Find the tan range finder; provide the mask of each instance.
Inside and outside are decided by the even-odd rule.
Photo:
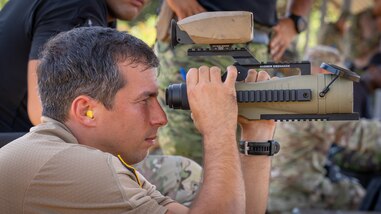
[[[178,22],[172,21],[171,38],[172,46],[180,44],[209,44],[209,48],[194,48],[188,50],[188,56],[208,56],[227,55],[233,57],[239,72],[236,85],[238,107],[240,115],[252,120],[263,119],[286,120],[355,120],[359,118],[358,113],[353,112],[353,81],[359,81],[359,76],[355,73],[335,65],[322,63],[321,67],[331,73],[329,74],[310,75],[310,63],[306,61],[290,63],[259,63],[252,54],[245,48],[233,48],[232,45],[247,43],[253,39],[253,14],[249,12],[233,11],[231,12],[208,12],[195,15],[184,19]],[[238,82],[245,79],[249,68],[254,68],[262,70],[281,68],[299,68],[301,75],[280,78],[262,82],[250,83],[244,83]],[[179,109],[189,109],[185,83],[170,85],[166,91],[166,102],[169,107]]]

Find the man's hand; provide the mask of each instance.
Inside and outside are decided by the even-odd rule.
[[[174,12],[178,18],[178,20],[180,20],[192,15],[207,11],[196,1],[198,0],[167,0],[167,2],[169,6]]]
[[[289,18],[282,18],[284,19],[280,19],[277,25],[273,27],[274,34],[271,40],[270,44],[270,48],[272,59],[275,61],[279,61],[283,55],[285,51],[289,46],[297,34],[296,30],[295,29],[293,21]]]
[[[275,122],[272,120],[255,120],[251,121],[245,118],[246,117],[239,116],[238,118],[238,122],[241,126],[242,130],[241,136],[243,140],[253,140],[255,139],[259,141],[266,141],[272,139],[275,128]],[[258,72],[253,69],[249,69],[248,75],[245,80],[245,82],[256,82],[268,80],[270,79],[270,77],[267,72],[263,71]]]
[[[222,128],[231,131],[235,132],[237,124],[237,119],[238,109],[236,99],[235,82],[237,75],[237,71],[235,67],[231,66],[228,67],[228,73],[225,82],[222,82],[221,77],[221,70],[217,67],[212,67],[202,66],[198,69],[194,68],[190,69],[187,75],[187,94],[194,121],[196,126],[203,136],[207,135]]]
[[[227,68],[228,72],[226,80],[222,83],[220,69],[216,67],[210,67],[202,66],[198,69],[194,68],[190,69],[187,75],[187,94],[194,121],[196,126],[201,133],[203,138],[204,158],[204,170],[203,183],[196,199],[192,202],[191,213],[220,213],[222,209],[226,213],[244,213],[245,209],[245,192],[240,161],[236,140],[236,133],[238,108],[236,98],[235,83],[237,75],[236,67],[231,66]],[[212,195],[213,199],[209,200]]]
[[[285,51],[293,40],[297,34],[294,23],[290,18],[283,18],[279,20],[277,25],[273,27],[274,35],[270,43],[270,48],[272,59],[275,61],[279,61],[283,55]],[[288,2],[289,6],[287,10],[286,14],[293,14],[301,16],[307,17],[310,12],[310,10],[314,1],[312,0],[290,0]]]

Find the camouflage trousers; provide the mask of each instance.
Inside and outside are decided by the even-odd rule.
[[[151,183],[156,186],[157,190],[166,196],[168,196],[174,200],[186,206],[190,206],[192,201],[195,197],[198,190],[201,184],[202,178],[202,169],[200,165],[190,159],[179,156],[151,155],[149,155],[145,160],[135,165],[136,169]]]
[[[355,142],[361,141],[352,129],[350,123],[341,123],[341,128],[338,127],[339,123],[323,121],[308,121],[304,122],[278,122],[275,133],[274,139],[280,142],[282,150],[272,158],[271,178],[267,211],[271,214],[286,213],[291,213],[294,208],[306,209],[357,210],[365,194],[365,190],[356,179],[336,173],[332,176],[326,176],[330,174],[326,167],[327,163],[327,154],[332,142],[337,142],[341,140],[346,141],[351,138],[356,138]],[[344,129],[345,133],[339,130]]]
[[[198,68],[202,65],[213,66],[218,66],[222,70],[226,70],[226,67],[234,63],[234,59],[229,56],[207,57],[187,57],[187,50],[192,46],[186,45],[179,45],[172,49],[170,47],[168,43],[158,42],[155,46],[155,51],[160,60],[159,74],[158,79],[160,91],[159,92],[159,99],[168,118],[168,124],[160,129],[158,135],[158,140],[164,154],[171,155],[181,155],[192,159],[201,164],[202,162],[202,140],[200,134],[194,126],[190,116],[190,112],[182,110],[174,110],[165,106],[165,89],[171,84],[176,83],[185,82],[185,72],[194,67]],[[254,56],[260,61],[267,61],[268,52],[267,45],[250,43],[246,46]]]

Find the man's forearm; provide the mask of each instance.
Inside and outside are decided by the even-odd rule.
[[[221,81],[221,70],[217,67],[212,67],[202,66],[198,69],[192,67],[187,74],[187,94],[195,125],[203,136],[204,158],[204,176],[202,185],[197,198],[193,203],[191,209],[191,213],[243,213],[245,209],[245,200],[244,185],[236,141],[236,134],[238,107],[236,100],[236,96],[235,86],[237,74],[237,69],[231,65],[227,69],[227,76],[224,82]]]
[[[242,154],[240,156],[241,160],[245,185],[246,199],[246,213],[255,214],[261,214],[265,213],[267,205],[269,184],[271,164],[271,157],[267,156],[259,155],[251,155],[247,156]],[[266,121],[260,126],[258,126],[254,129],[245,129],[241,136],[241,140],[246,140],[258,142],[265,142],[273,138],[274,128],[273,121]]]
[[[245,198],[244,185],[237,147],[234,133],[230,136],[204,136],[204,170],[203,183],[197,198],[193,203],[191,209],[195,213],[243,213],[245,209]]]
[[[288,6],[288,10],[287,15],[292,14],[298,15],[301,16],[307,16],[309,13],[313,3],[313,0],[290,0]]]

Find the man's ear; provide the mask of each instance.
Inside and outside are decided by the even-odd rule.
[[[81,124],[87,126],[92,127],[96,126],[97,120],[96,115],[97,117],[97,109],[99,109],[99,105],[101,105],[99,102],[88,96],[82,95],[80,95],[74,99],[71,105],[70,114],[71,119],[76,121]]]

